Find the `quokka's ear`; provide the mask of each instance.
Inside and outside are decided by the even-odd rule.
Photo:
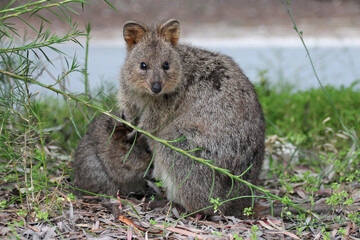
[[[112,136],[115,140],[126,141],[127,139],[127,135],[129,132],[126,127],[125,125],[124,127],[124,125],[120,123],[121,124],[116,126]]]
[[[134,131],[128,133],[126,136],[125,142],[129,144],[133,144],[136,139],[140,136],[140,133],[135,130],[132,130]]]
[[[178,20],[172,19],[170,20],[169,20],[163,24],[158,28],[158,32],[165,40],[169,42],[174,46],[176,46],[178,42],[180,34],[180,23]]]
[[[147,29],[138,23],[130,21],[125,24],[123,28],[123,35],[125,40],[127,44],[128,49],[131,49],[133,45],[134,45],[139,42],[147,31]]]

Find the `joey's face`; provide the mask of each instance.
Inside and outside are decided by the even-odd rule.
[[[146,141],[145,136],[141,135],[135,140],[135,138],[132,142],[127,142],[126,144],[128,148],[127,152],[125,153],[129,153],[130,150],[130,154],[129,154],[125,164],[129,166],[129,168],[130,168],[137,172],[141,172],[143,173],[148,167],[151,161],[152,157],[152,152]],[[135,144],[133,146],[134,140]]]
[[[170,44],[160,39],[156,39],[154,40],[145,41],[136,45],[128,55],[126,67],[127,69],[130,83],[130,87],[137,89],[134,90],[154,96],[171,93],[176,89],[179,83],[181,71],[181,66],[178,54]]]

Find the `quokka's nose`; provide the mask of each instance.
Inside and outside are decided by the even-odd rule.
[[[155,82],[151,84],[151,88],[152,92],[156,94],[161,92],[162,88],[162,87],[161,83],[157,82]]]

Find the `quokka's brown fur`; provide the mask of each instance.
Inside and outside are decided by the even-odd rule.
[[[75,187],[94,193],[100,193],[112,196],[115,196],[118,190],[120,195],[126,195],[132,192],[138,194],[144,193],[147,185],[144,176],[146,170],[150,162],[152,155],[144,136],[138,136],[133,148],[127,158],[124,158],[129,151],[135,139],[133,138],[132,129],[106,115],[102,115],[89,124],[87,132],[80,141],[75,153],[74,164],[74,183]],[[89,195],[80,191],[76,191],[77,196]],[[120,114],[115,115],[120,116]]]
[[[242,178],[253,183],[257,181],[262,165],[264,153],[265,124],[262,110],[252,84],[233,60],[229,57],[220,54],[187,45],[179,44],[180,24],[177,20],[170,20],[157,26],[148,26],[133,22],[126,23],[124,27],[124,37],[127,44],[127,56],[121,72],[120,88],[118,97],[120,106],[130,118],[136,118],[135,122],[141,128],[161,138],[172,140],[185,136],[185,140],[174,142],[174,146],[187,150],[198,148],[203,149],[191,153],[196,156],[213,161],[214,165],[228,170],[235,175],[243,174]],[[218,198],[222,201],[237,197],[237,199],[223,204],[218,208],[223,214],[241,216],[244,208],[251,206],[251,192],[249,187],[230,178],[170,149],[161,144],[149,139],[150,146],[155,155],[153,176],[162,180],[168,199],[182,205],[189,213],[211,205],[210,198]],[[202,214],[213,215],[215,209],[209,208]]]

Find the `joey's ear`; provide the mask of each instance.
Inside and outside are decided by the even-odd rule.
[[[178,20],[172,19],[166,22],[159,27],[158,32],[165,40],[169,42],[174,46],[176,46],[178,42],[180,34],[180,23]]]
[[[128,49],[129,49],[134,45],[139,42],[147,31],[145,27],[144,27],[138,23],[134,22],[128,22],[124,25],[123,30],[123,35],[125,40],[127,44]]]
[[[115,140],[126,141],[127,137],[127,135],[129,132],[126,127],[126,126],[120,123],[120,125],[116,125],[115,129],[113,133],[113,137]]]
[[[131,144],[133,144],[136,139],[141,136],[141,133],[136,131],[137,130],[133,130],[133,131],[127,134],[126,137],[125,142]]]

